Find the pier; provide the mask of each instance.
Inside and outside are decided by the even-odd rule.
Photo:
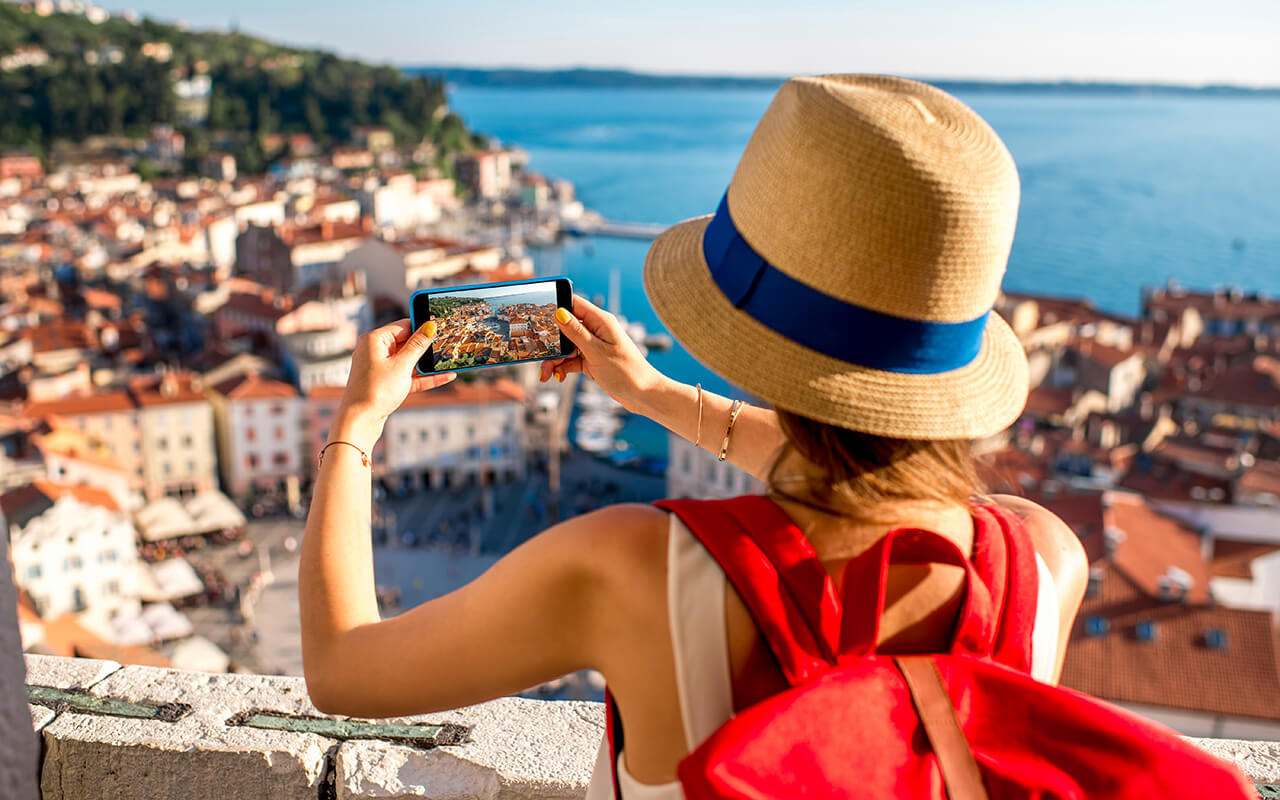
[[[584,220],[573,223],[567,223],[562,226],[562,233],[573,236],[586,236],[590,235],[632,239],[641,239],[650,240],[655,238],[669,226],[656,223],[619,222],[601,219],[597,220]]]

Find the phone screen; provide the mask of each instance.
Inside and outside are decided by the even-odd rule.
[[[418,291],[411,297],[411,322],[415,330],[429,320],[436,321],[436,339],[417,365],[419,373],[426,374],[557,358],[572,354],[574,344],[561,334],[553,316],[558,307],[572,308],[572,286],[567,278],[552,278]]]

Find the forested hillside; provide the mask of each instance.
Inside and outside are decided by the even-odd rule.
[[[322,144],[346,140],[357,125],[380,125],[390,128],[400,146],[432,141],[442,155],[470,148],[473,139],[460,118],[448,112],[442,80],[425,76],[407,76],[393,66],[373,66],[320,51],[283,47],[242,33],[195,32],[147,19],[132,22],[116,15],[96,25],[81,15],[57,14],[42,17],[11,3],[0,3],[0,148],[20,147],[42,155],[57,141],[80,141],[91,135],[144,136],[153,124],[173,124],[186,134],[188,157],[198,156],[214,131],[235,134],[239,160],[270,157],[259,150],[263,133],[308,133]],[[200,76],[210,79],[206,118],[196,123],[184,112],[174,86]]]

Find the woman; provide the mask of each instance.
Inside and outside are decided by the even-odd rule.
[[[895,526],[936,530],[968,552],[974,536],[972,497],[979,492],[968,443],[1011,425],[1025,404],[1028,378],[1021,344],[991,308],[1005,267],[1017,213],[1018,187],[1013,161],[994,132],[964,104],[928,85],[887,77],[831,76],[785,83],[757,128],[716,215],[679,223],[656,240],[645,262],[646,290],[667,328],[704,364],[776,409],[737,404],[662,376],[644,360],[613,317],[580,298],[557,322],[578,348],[573,358],[542,364],[542,380],[581,370],[633,413],[643,414],[766,482],[770,497],[799,525],[832,575]],[[374,331],[360,342],[344,398],[316,484],[300,571],[304,658],[311,699],[324,712],[373,717],[438,711],[508,694],[588,666],[606,675],[626,733],[617,776],[626,799],[681,797],[675,765],[737,709],[784,685],[741,600],[680,521],[656,507],[619,504],[561,523],[517,548],[474,583],[384,622],[377,615],[370,550],[368,454],[386,418],[410,391],[429,389],[453,377],[413,377],[412,365],[431,343],[432,324],[414,332],[403,322]],[[1055,682],[1088,575],[1079,540],[1055,516],[1025,499],[983,498],[1017,512],[1036,550],[1039,593],[1033,638],[1033,676]],[[945,648],[962,591],[962,574],[953,567],[893,566],[879,643],[886,651],[909,652]],[[590,797],[610,796],[608,758],[601,759]]]

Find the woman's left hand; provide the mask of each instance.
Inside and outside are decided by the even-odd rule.
[[[403,319],[371,331],[358,339],[353,355],[350,375],[334,426],[335,431],[341,424],[349,429],[342,434],[365,440],[357,443],[362,446],[371,447],[387,417],[400,406],[409,393],[437,387],[456,379],[456,373],[418,375],[414,366],[431,345],[435,335],[435,323],[430,320],[416,331],[411,329],[409,320]]]

